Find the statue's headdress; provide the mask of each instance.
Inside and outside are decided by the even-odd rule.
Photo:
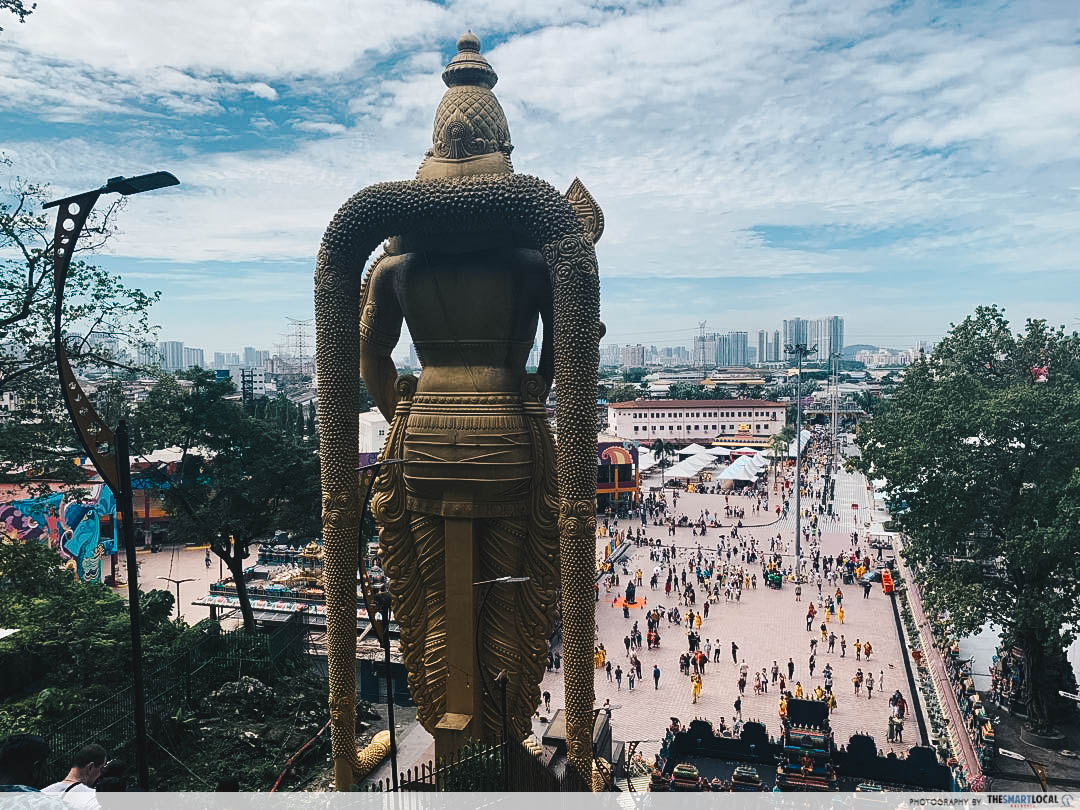
[[[447,87],[435,115],[432,144],[418,173],[422,176],[432,177],[469,173],[508,173],[513,171],[509,156],[512,149],[509,130],[504,112],[492,89],[498,80],[497,74],[481,53],[479,39],[470,32],[461,36],[457,43],[458,52],[443,71],[442,78]],[[466,164],[478,164],[467,169],[458,164]]]

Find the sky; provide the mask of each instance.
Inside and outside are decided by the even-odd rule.
[[[52,184],[57,196],[97,187],[108,177],[169,169],[182,185],[129,199],[117,237],[99,263],[134,285],[164,293],[153,314],[161,337],[216,352],[274,346],[292,318],[311,318],[314,257],[327,222],[350,195],[373,182],[411,178],[431,140],[431,120],[444,88],[439,76],[463,30],[475,31],[500,79],[495,89],[509,120],[515,168],[565,189],[579,176],[605,211],[606,229],[598,248],[603,314],[610,342],[687,346],[702,320],[710,331],[776,329],[783,318],[845,315],[847,341],[901,347],[938,336],[980,304],[1002,304],[1017,327],[1029,316],[1080,329],[1080,21],[1074,2],[959,2],[795,0],[632,2],[577,0],[312,0],[189,0],[64,2],[41,0],[23,25],[8,16],[0,22],[0,146],[21,176]]]

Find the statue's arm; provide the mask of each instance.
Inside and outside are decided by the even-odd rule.
[[[389,282],[390,270],[382,261],[377,261],[371,272],[361,304],[360,335],[360,372],[376,405],[388,422],[392,420],[398,397],[396,390],[397,370],[390,354],[399,340],[403,316],[394,292]]]

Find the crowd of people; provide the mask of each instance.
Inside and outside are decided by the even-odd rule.
[[[778,716],[784,717],[789,699],[821,700],[834,712],[842,701],[866,700],[881,719],[882,737],[900,743],[906,706],[892,664],[879,661],[861,609],[849,601],[855,593],[869,599],[873,587],[857,578],[873,567],[870,548],[856,530],[839,542],[840,526],[829,509],[828,454],[820,442],[811,442],[804,457],[802,504],[804,518],[800,560],[796,561],[789,512],[795,508],[793,464],[779,470],[775,484],[771,475],[738,493],[718,493],[702,500],[697,494],[654,492],[621,522],[613,514],[602,520],[603,531],[616,533],[632,550],[620,563],[610,565],[596,586],[597,602],[604,596],[626,617],[626,629],[614,661],[598,632],[595,660],[600,676],[619,691],[638,692],[651,675],[653,690],[685,689],[687,703],[717,705],[715,697],[727,694],[732,713],[729,726],[726,713],[720,725],[736,735],[751,704],[756,717],[765,713],[760,698],[773,696]],[[745,636],[737,611],[769,609],[773,603],[759,601],[752,593],[782,579],[795,601],[805,604],[806,648],[789,650],[784,658],[753,661],[758,643]],[[840,676],[851,679],[851,692],[844,696]],[[725,663],[729,654],[734,673]]]

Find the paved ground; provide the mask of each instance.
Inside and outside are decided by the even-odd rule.
[[[159,552],[137,551],[139,590],[167,589],[176,597],[176,584],[158,578],[169,577],[176,579],[193,578],[193,581],[180,584],[180,614],[190,625],[210,616],[210,608],[206,606],[191,606],[192,599],[208,594],[210,583],[219,580],[220,559],[211,554],[211,568],[205,566],[205,547],[193,547],[169,546]],[[126,556],[122,553],[118,557],[118,575],[126,583]],[[127,597],[126,585],[117,591]],[[174,606],[173,616],[178,615]]]
[[[661,736],[671,716],[686,722],[695,717],[731,721],[739,671],[729,652],[732,640],[739,646],[739,658],[749,665],[752,679],[743,698],[743,719],[762,719],[771,734],[779,733],[778,693],[771,683],[768,695],[753,695],[752,673],[777,661],[785,671],[789,656],[795,662],[795,677],[806,689],[823,683],[821,672],[827,661],[832,664],[838,707],[831,720],[839,745],[858,730],[872,734],[881,749],[903,751],[916,741],[914,722],[907,724],[908,744],[890,746],[886,741],[888,695],[898,688],[911,706],[890,600],[876,587],[865,601],[858,586],[842,586],[846,619],[842,628],[834,618],[829,627],[849,640],[848,656],[827,653],[825,644],[820,644],[814,678],[808,676],[809,633],[805,630],[806,598],[817,587],[804,586],[803,602],[795,603],[794,586],[786,582],[781,592],[763,587],[744,593],[741,602],[711,604],[709,618],[704,620],[701,634],[723,648],[720,664],[708,664],[699,703],[692,705],[689,679],[679,673],[678,658],[687,648],[685,628],[661,623],[662,648],[637,652],[645,679],[630,692],[625,677],[620,690],[599,670],[596,679],[596,706],[609,699],[614,707],[612,723],[616,740],[654,740]],[[867,498],[863,477],[841,472],[837,485],[837,504],[848,504],[837,519],[824,525],[823,552],[833,555],[850,547],[848,536],[866,514]],[[613,662],[628,667],[623,639],[636,619],[645,631],[643,611],[637,609],[627,621],[602,590],[597,609],[598,635]],[[884,674],[884,695],[879,681],[872,699],[854,697],[852,679],[857,668],[869,671],[864,662],[855,661],[853,645],[856,638],[873,644],[872,666],[876,681]],[[752,522],[766,523],[766,516],[750,517],[749,499],[733,496],[730,502],[747,508],[746,530],[760,542],[779,532],[790,547],[794,532],[794,518],[754,529]],[[642,592],[650,604],[672,605],[662,590],[650,591],[647,578],[656,564],[649,561],[647,549],[635,549],[627,567],[646,571]],[[702,509],[724,510],[724,495],[682,494],[676,512],[696,516]],[[546,673],[542,689],[552,693],[552,711],[563,706],[561,673]],[[680,548],[680,564],[686,561],[700,539],[679,528],[673,542]],[[716,529],[703,541],[703,552],[716,554]],[[671,544],[664,528],[648,526],[645,533]],[[660,689],[654,689],[651,672],[655,663],[661,667]],[[646,755],[658,750],[658,744],[641,746]],[[859,503],[858,512],[850,510],[850,503]]]

